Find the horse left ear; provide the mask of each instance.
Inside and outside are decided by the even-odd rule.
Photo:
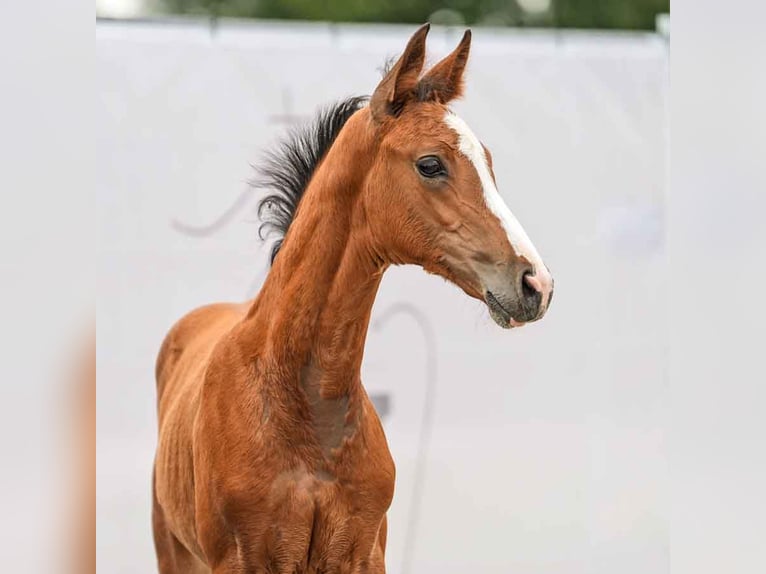
[[[469,29],[464,34],[457,48],[428,71],[420,80],[418,90],[421,100],[435,100],[445,104],[461,96],[464,88],[463,76],[470,50],[471,40],[471,30]]]
[[[417,30],[410,39],[402,55],[382,80],[374,92],[370,100],[370,108],[373,118],[380,123],[389,115],[398,116],[408,99],[411,99],[418,84],[418,79],[424,63],[426,37],[430,28],[430,24],[426,23]]]

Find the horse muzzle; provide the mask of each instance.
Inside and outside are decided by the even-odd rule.
[[[492,318],[498,325],[504,328],[520,327],[529,322],[536,321],[542,318],[550,305],[553,293],[553,280],[546,268],[536,273],[529,270],[522,270],[510,284],[506,281],[493,281],[484,289],[484,298]]]

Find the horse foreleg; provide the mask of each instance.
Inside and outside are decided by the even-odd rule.
[[[167,526],[163,509],[158,501],[153,477],[152,486],[153,505],[152,512],[152,523],[155,547],[158,563],[159,574],[210,574],[210,569],[205,566],[194,556],[188,550],[175,536]]]

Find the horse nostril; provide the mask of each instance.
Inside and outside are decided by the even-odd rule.
[[[533,281],[528,280],[533,277],[533,273],[527,271],[522,275],[521,284],[521,291],[523,296],[525,300],[532,300],[541,297],[541,295],[537,289],[533,285]]]

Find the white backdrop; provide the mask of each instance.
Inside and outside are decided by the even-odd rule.
[[[544,321],[510,333],[494,326],[484,309],[453,287],[414,268],[393,269],[385,277],[375,308],[362,376],[370,393],[389,397],[384,423],[397,467],[397,487],[390,515],[388,571],[401,573],[428,375],[436,378],[424,487],[407,572],[446,573],[655,573],[668,571],[666,463],[667,368],[665,206],[667,163],[667,44],[655,35],[499,31],[475,29],[465,100],[456,107],[492,152],[500,191],[535,243],[556,279],[556,298]],[[153,370],[155,354],[168,327],[189,309],[214,300],[243,300],[255,293],[267,271],[265,249],[257,239],[256,194],[246,186],[254,163],[291,122],[309,119],[318,105],[374,89],[384,60],[400,51],[414,27],[223,23],[213,32],[203,23],[150,24],[99,22],[96,29],[97,97],[97,186],[100,215],[100,295],[98,313],[97,563],[100,571],[121,574],[156,571],[150,529],[150,475],[156,433]],[[463,30],[434,29],[428,40],[433,61],[452,50]]]

